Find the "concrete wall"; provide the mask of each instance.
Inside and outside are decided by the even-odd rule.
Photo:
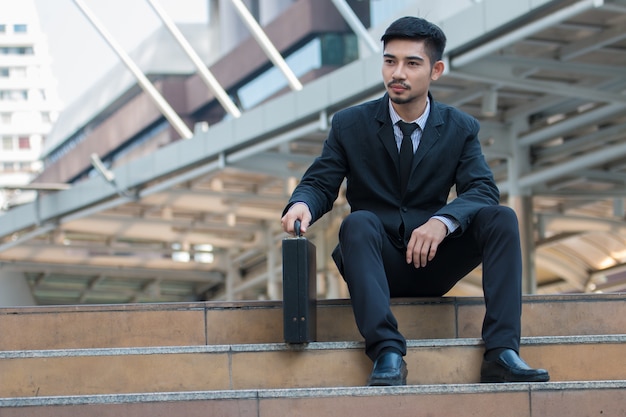
[[[0,270],[0,307],[17,306],[28,306],[37,305],[32,295],[24,274],[20,272],[6,271]]]

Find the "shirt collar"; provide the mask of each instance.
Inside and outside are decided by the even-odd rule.
[[[424,111],[421,116],[416,119],[412,121],[406,121],[411,122],[417,123],[421,131],[423,131],[430,112],[430,99],[431,98],[427,97],[427,102],[426,107]],[[395,110],[390,99],[389,102],[389,111],[392,123],[395,125],[398,121],[402,120],[401,118]]]

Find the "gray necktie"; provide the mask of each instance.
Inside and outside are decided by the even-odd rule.
[[[408,123],[401,120],[396,122],[403,134],[403,137],[400,149],[399,160],[401,187],[403,194],[407,186],[412,164],[413,156],[413,146],[411,138],[411,134],[419,127],[416,123]]]

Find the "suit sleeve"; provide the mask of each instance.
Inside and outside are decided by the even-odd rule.
[[[339,192],[342,182],[349,173],[348,162],[345,150],[340,139],[340,114],[336,114],[332,121],[328,137],[325,141],[322,152],[307,170],[293,193],[283,214],[296,202],[303,202],[308,205],[312,215],[312,224],[326,213],[331,210]]]
[[[499,192],[491,170],[486,161],[478,138],[479,124],[475,119],[470,118],[469,128],[466,132],[460,156],[458,160],[455,176],[456,198],[437,212],[436,215],[449,215],[458,221],[461,233],[468,227],[475,213],[482,207],[499,204]]]

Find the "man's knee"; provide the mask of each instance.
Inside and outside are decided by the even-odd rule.
[[[517,216],[514,210],[506,206],[498,205],[496,206],[490,206],[480,209],[474,219],[475,224],[478,226],[479,234],[487,233],[487,236],[494,236],[494,234],[504,236],[509,236],[512,238],[519,239],[519,228]]]
[[[343,221],[339,231],[339,237],[340,241],[344,241],[344,239],[357,240],[366,239],[371,236],[376,235],[380,235],[383,230],[382,222],[380,220],[374,213],[363,210],[350,213]]]
[[[344,257],[361,256],[362,253],[373,247],[380,247],[382,244],[382,237],[384,234],[384,228],[380,219],[374,213],[367,211],[356,211],[349,214],[342,222],[339,232],[339,243],[333,252],[332,257],[336,264],[342,276],[346,277],[344,269]]]
[[[518,221],[517,216],[514,210],[509,207],[501,205],[496,205],[494,206],[488,206],[483,208],[479,210],[475,217],[475,221],[481,222],[483,221],[489,223],[499,223],[503,225],[518,227]]]

